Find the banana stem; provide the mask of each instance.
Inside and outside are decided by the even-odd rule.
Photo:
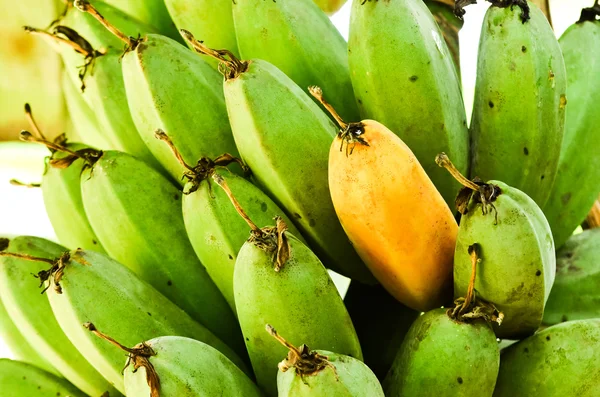
[[[474,191],[479,191],[480,189],[479,185],[478,185],[464,177],[460,172],[454,165],[446,154],[442,152],[436,156],[435,161],[437,165],[444,168],[460,183],[464,186],[473,190]]]
[[[212,179],[223,189],[232,203],[234,207],[238,213],[246,222],[250,227],[253,233],[263,236],[264,232],[253,222],[241,206],[233,194],[229,187],[227,183],[219,174],[216,173],[212,175]]]
[[[267,332],[284,346],[298,359],[301,359],[302,354],[300,350],[295,346],[288,342],[287,340],[280,336],[277,332],[270,324],[266,324],[265,328]]]
[[[346,130],[348,128],[348,124],[343,120],[334,107],[325,100],[323,92],[321,88],[317,86],[310,86],[308,89],[312,96],[320,102],[323,106],[331,115],[336,121],[338,123],[342,130]]]
[[[236,77],[247,70],[249,63],[239,59],[230,51],[226,49],[217,50],[209,48],[203,44],[203,42],[195,39],[194,35],[190,32],[184,29],[180,29],[181,34],[197,53],[209,56],[219,61],[219,71],[228,79],[232,79]],[[220,69],[223,64],[224,70]]]
[[[46,140],[45,136],[44,135],[41,131],[33,116],[31,107],[29,103],[25,103],[25,111],[26,117],[32,129],[38,136],[44,140]]]
[[[7,257],[26,260],[29,261],[35,261],[47,263],[53,265],[55,264],[56,260],[54,260],[43,258],[38,257],[26,254],[14,253],[2,251],[0,251],[0,257]]]
[[[38,143],[46,146],[47,148],[67,153],[78,158],[86,159],[78,153],[69,149],[65,147],[43,139],[34,137],[30,132],[23,130],[19,135],[19,139],[26,142]]]
[[[87,50],[77,43],[73,41],[65,39],[48,32],[29,26],[24,26],[23,29],[27,32],[31,34],[38,35],[44,37],[49,38],[59,43],[65,44],[72,48],[78,53],[86,57],[93,55]]]
[[[187,164],[178,150],[168,135],[161,129],[157,129],[155,132],[155,138],[160,140],[166,143],[169,147],[180,164],[190,171],[195,172],[195,168]]]
[[[88,13],[101,23],[102,25],[114,35],[121,40],[127,45],[128,50],[134,50],[137,45],[140,41],[126,35],[122,32],[115,26],[108,21],[95,7],[86,0],[75,0],[74,5],[77,9],[85,13]]]
[[[9,182],[11,185],[20,187],[33,188],[37,188],[41,187],[41,184],[39,183],[25,183],[20,181],[16,179],[11,179]]]
[[[471,276],[468,288],[467,294],[463,303],[462,307],[459,312],[461,314],[465,313],[470,307],[474,300],[474,293],[475,283],[476,279],[477,265],[480,261],[478,254],[479,247],[476,243],[468,247],[471,260],[472,268]]]

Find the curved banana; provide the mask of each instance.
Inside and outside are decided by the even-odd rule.
[[[68,382],[68,381],[33,365],[20,361],[5,359],[0,359],[0,397],[30,397],[32,396],[45,397],[66,396],[71,397],[86,397],[87,395]]]

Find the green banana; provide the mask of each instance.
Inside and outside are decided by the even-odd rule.
[[[233,287],[234,267],[238,252],[247,239],[247,225],[231,205],[227,195],[220,189],[215,189],[209,178],[215,174],[223,178],[235,193],[237,198],[250,217],[261,224],[267,224],[276,216],[281,216],[286,223],[290,221],[269,197],[247,180],[233,173],[226,168],[228,164],[239,161],[229,155],[218,156],[214,161],[206,158],[199,160],[195,166],[186,165],[178,150],[168,136],[162,131],[157,133],[157,138],[164,140],[187,170],[183,177],[188,181],[185,186],[182,202],[184,224],[191,243],[198,257],[205,266],[208,273],[235,312],[235,303]],[[289,231],[304,242],[304,241],[295,227],[289,222]]]
[[[212,50],[195,40],[190,32],[184,31],[184,36],[196,51],[221,60],[221,69],[226,76],[224,90],[229,118],[236,144],[245,163],[250,167],[259,185],[289,216],[326,266],[350,278],[369,283],[375,283],[374,278],[352,247],[339,222],[330,197],[327,171],[330,145],[338,130],[330,120],[304,91],[272,64],[261,60],[241,61],[234,57],[223,56],[221,52]],[[303,155],[289,155],[293,153],[300,153]]]
[[[567,109],[564,138],[560,155],[557,174],[549,199],[543,209],[551,226],[556,247],[561,247],[577,227],[581,224],[600,193],[600,158],[597,154],[597,145],[600,140],[600,113],[597,108],[600,97],[600,80],[598,76],[600,69],[600,20],[596,20],[596,16],[600,14],[600,10],[597,6],[588,10],[589,15],[584,14],[581,20],[566,30],[559,40],[566,65],[569,105]]]
[[[347,0],[313,0],[323,12],[330,16],[336,13],[345,4]]]
[[[359,120],[359,114],[352,87],[348,65],[347,45],[340,33],[327,16],[312,0],[273,1],[253,0],[236,0],[233,4],[233,17],[240,56],[245,59],[261,59],[270,63],[277,67],[306,92],[311,85],[317,85],[330,94],[330,102],[345,120]]]
[[[317,347],[362,360],[361,348],[349,315],[337,290],[326,269],[308,247],[287,231],[287,226],[281,218],[276,218],[276,226],[261,229],[252,222],[232,193],[226,181],[217,174],[212,178],[228,195],[236,209],[252,229],[251,236],[240,249],[235,263],[234,282],[235,305],[251,362],[258,384],[265,393],[272,396],[277,394],[274,370],[283,353],[283,347],[270,344],[270,337],[263,331],[266,324],[274,324],[286,333],[293,342],[305,341]]]
[[[11,352],[15,359],[21,361],[28,363],[53,374],[57,376],[61,376],[59,372],[44,358],[29,343],[23,336],[10,317],[1,300],[0,299],[0,338],[5,344]]]
[[[192,32],[195,36],[200,38],[209,48],[225,48],[232,52],[235,56],[239,56],[239,54],[232,11],[232,6],[235,2],[228,0],[164,0],[166,6],[173,20],[179,29],[186,29]],[[207,62],[216,69],[218,65],[218,61],[209,59]]]
[[[433,160],[438,152],[445,152],[454,159],[460,171],[466,173],[469,161],[468,134],[466,118],[459,79],[453,61],[453,57],[443,39],[443,34],[431,13],[422,1],[410,0],[398,0],[365,2],[361,0],[353,0],[348,48],[351,77],[362,119],[371,119],[379,121],[400,137],[411,149],[437,188],[451,208],[458,186],[451,176],[438,169]]]
[[[171,175],[174,180],[181,180],[181,176],[186,170],[171,153],[168,147],[155,139],[154,135],[157,128],[168,131],[171,138],[180,149],[180,153],[185,161],[192,162],[203,157],[214,158],[223,153],[238,154],[229,123],[223,95],[222,76],[202,59],[177,42],[163,36],[150,34],[135,39],[120,32],[117,27],[113,26],[86,0],[77,0],[76,5],[81,11],[88,13],[96,18],[126,43],[128,49],[121,60],[127,98],[133,120],[142,139],[155,157]]]
[[[487,11],[483,25],[478,58],[477,75],[471,131],[472,152],[471,177],[477,176],[484,180],[496,179],[524,192],[543,208],[549,197],[556,174],[564,128],[566,101],[566,76],[564,60],[554,33],[545,16],[535,5],[521,0],[512,0],[500,3],[494,3]]]
[[[501,364],[494,397],[515,396],[537,396],[554,397],[567,396],[590,397],[597,396],[600,389],[600,343],[600,319],[571,321],[549,327],[522,341],[507,348],[501,356]]]
[[[239,326],[233,312],[197,257],[185,231],[181,205],[182,193],[160,174],[133,156],[118,151],[107,151],[93,153],[93,158],[86,157],[87,167],[81,175],[83,204],[90,223],[108,253],[150,284],[242,355],[245,351]]]
[[[570,320],[576,320],[594,318],[600,318],[600,294],[598,287],[600,280],[600,229],[590,229],[573,236],[557,252],[557,268],[556,279],[547,302],[544,314],[543,323],[549,325]]]
[[[77,349],[61,329],[58,322],[52,315],[49,303],[45,296],[40,295],[38,283],[33,276],[48,267],[46,262],[34,262],[9,256],[16,253],[29,255],[42,258],[46,261],[62,254],[67,249],[42,238],[23,236],[10,240],[6,250],[0,252],[0,296],[11,318],[26,340],[43,357],[51,363],[59,373],[85,393],[98,396],[107,391],[116,392],[110,385],[92,366]]]
[[[86,394],[80,391],[66,380],[28,363],[2,358],[0,361],[0,397],[54,397],[58,396],[81,397],[86,397]]]
[[[306,396],[311,397],[325,396],[348,397],[384,397],[382,388],[374,373],[363,363],[355,358],[345,355],[323,350],[312,351],[308,346],[303,344],[300,348],[293,345],[280,336],[272,326],[266,325],[267,331],[285,347],[289,350],[287,357],[278,364],[279,370],[277,377],[278,397]]]
[[[162,336],[138,344],[132,348],[128,348],[96,329],[95,324],[87,323],[86,328],[102,339],[111,343],[129,354],[124,373],[124,380],[126,395],[130,397],[139,396],[179,396],[184,397],[201,396],[222,396],[225,390],[227,396],[252,397],[260,397],[261,393],[256,385],[249,379],[247,375],[220,352],[209,345],[190,338],[175,336]]]
[[[541,324],[544,308],[555,278],[556,268],[554,245],[550,228],[541,210],[535,202],[523,192],[502,182],[493,180],[485,183],[478,179],[470,181],[460,174],[445,154],[440,154],[435,161],[446,169],[465,186],[458,195],[456,202],[457,208],[462,215],[457,240],[454,259],[454,297],[464,296],[467,290],[472,271],[472,262],[467,248],[476,243],[481,247],[482,263],[478,265],[478,275],[475,287],[480,298],[493,303],[506,316],[500,326],[494,324],[494,329],[498,338],[519,339],[535,332]]]
[[[142,22],[151,26],[155,27],[156,31],[173,39],[178,39],[180,37],[173,21],[171,18],[163,0],[131,0],[127,1],[119,0],[102,0],[106,3],[134,17]],[[94,1],[94,5],[99,2]]]
[[[105,255],[91,251],[77,250],[65,253],[52,264],[50,268],[40,275],[47,288],[46,292],[55,317],[68,338],[99,372],[121,392],[125,393],[122,371],[123,355],[87,331],[82,324],[92,321],[119,340],[128,345],[133,345],[142,340],[147,340],[160,336],[169,335],[189,337],[208,344],[219,350],[246,372],[245,364],[234,351],[207,329],[195,321],[183,311],[124,266]],[[99,305],[99,297],[103,300]]]
[[[431,12],[441,31],[447,46],[451,54],[457,71],[460,77],[460,71],[461,67],[460,62],[459,32],[463,25],[463,20],[455,15],[454,8],[455,0],[423,0]]]
[[[378,379],[383,380],[391,366],[396,355],[412,323],[419,317],[420,313],[403,305],[390,295],[380,286],[369,286],[352,281],[344,298],[344,302],[357,333],[366,365],[374,372]]]
[[[426,389],[428,395],[444,397],[492,396],[500,364],[500,353],[496,337],[490,323],[494,322],[502,323],[502,315],[495,306],[477,299],[474,288],[477,277],[477,265],[480,260],[480,245],[474,244],[467,249],[471,262],[471,277],[467,294],[456,300],[454,309],[435,309],[423,314],[413,323],[406,336],[383,383],[384,389],[387,397],[420,395]]]

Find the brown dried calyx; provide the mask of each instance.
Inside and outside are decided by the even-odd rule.
[[[369,144],[362,136],[365,132],[365,125],[361,122],[356,122],[346,123],[337,112],[334,107],[325,100],[323,92],[321,88],[317,86],[310,86],[309,91],[314,98],[327,110],[336,121],[341,128],[338,135],[342,142],[340,149],[341,152],[343,149],[344,143],[346,143],[346,156],[351,155],[357,143],[365,146],[369,146]],[[351,149],[349,151],[349,145],[352,145]]]
[[[180,33],[196,52],[213,58],[219,61],[218,69],[221,74],[223,74],[226,80],[234,79],[243,73],[247,71],[250,62],[238,59],[232,52],[226,49],[217,50],[209,48],[202,43],[204,41],[196,40],[192,33],[184,29],[180,29]]]
[[[279,335],[275,329],[271,325],[267,324],[266,327],[267,332],[289,350],[287,357],[277,365],[281,372],[287,372],[291,367],[295,369],[296,373],[300,375],[302,379],[306,376],[315,375],[329,367],[334,373],[337,380],[338,376],[335,366],[328,361],[328,357],[320,354],[315,351],[311,351],[308,346],[303,345],[298,348],[293,345]]]
[[[503,313],[498,311],[494,304],[476,297],[475,285],[477,266],[481,261],[479,253],[481,247],[476,243],[468,247],[471,259],[472,269],[471,277],[466,297],[460,297],[454,301],[455,307],[447,310],[447,315],[454,320],[461,322],[471,322],[478,319],[482,319],[489,323],[496,323],[500,326],[504,317]]]
[[[436,156],[435,162],[439,166],[445,168],[458,182],[464,186],[459,192],[455,202],[457,210],[463,215],[468,213],[468,205],[471,199],[482,205],[482,214],[486,215],[493,209],[495,213],[495,222],[497,225],[497,211],[493,203],[502,192],[499,186],[483,182],[480,178],[476,177],[471,181],[461,174],[459,170],[453,164],[445,153],[441,153]]]
[[[148,345],[144,342],[141,343],[132,348],[127,348],[109,336],[99,331],[93,323],[88,322],[83,324],[83,326],[100,338],[112,344],[122,350],[128,353],[128,359],[124,368],[123,371],[132,364],[133,366],[133,372],[135,372],[142,367],[146,369],[146,380],[151,392],[150,397],[160,397],[160,379],[154,367],[150,361],[150,357],[156,356],[156,352]]]
[[[485,0],[492,4],[492,6],[502,8],[506,8],[510,7],[511,11],[515,6],[521,7],[521,13],[520,18],[523,24],[527,22],[530,18],[530,8],[527,0]]]
[[[591,7],[582,9],[581,15],[579,21],[576,23],[591,22],[596,22],[600,16],[600,7],[599,0],[596,0],[593,6]]]
[[[233,163],[238,163],[247,177],[250,173],[250,169],[244,164],[242,160],[227,153],[219,156],[213,160],[206,157],[200,159],[195,166],[188,165],[168,135],[161,129],[155,130],[155,138],[159,139],[167,144],[180,164],[187,169],[181,177],[188,181],[190,185],[186,185],[184,192],[186,195],[197,191],[201,183],[213,175],[217,167],[226,167]]]
[[[290,258],[290,245],[286,234],[287,226],[283,219],[275,216],[276,226],[260,228],[251,220],[239,203],[231,191],[226,181],[218,174],[214,173],[211,178],[224,190],[238,213],[247,223],[251,229],[251,235],[248,241],[264,251],[271,254],[274,265],[274,271],[279,272]]]
[[[50,286],[52,283],[54,286],[54,290],[59,294],[63,293],[60,285],[60,281],[63,275],[65,266],[71,259],[71,252],[68,251],[64,253],[59,257],[54,259],[48,259],[20,253],[6,252],[10,240],[2,238],[0,241],[0,257],[7,257],[32,261],[43,262],[52,265],[49,269],[38,272],[38,274],[33,276],[40,279],[40,288],[44,285],[46,281],[49,281],[48,286],[43,289],[41,293],[43,294]]]

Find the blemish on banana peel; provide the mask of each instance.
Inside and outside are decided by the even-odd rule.
[[[565,94],[562,94],[560,98],[560,104],[559,106],[561,110],[566,108],[567,103],[567,99]]]

